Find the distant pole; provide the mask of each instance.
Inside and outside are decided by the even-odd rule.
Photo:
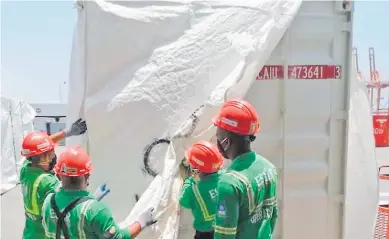
[[[62,102],[62,91],[61,84],[59,84],[59,100],[61,104]]]
[[[60,103],[64,103],[63,99],[62,84],[64,85],[67,83],[65,82],[61,83],[59,85],[59,93]]]

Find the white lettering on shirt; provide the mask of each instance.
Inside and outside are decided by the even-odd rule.
[[[211,189],[213,190],[209,190],[209,193],[212,200],[215,201],[218,194],[217,193],[217,189]]]

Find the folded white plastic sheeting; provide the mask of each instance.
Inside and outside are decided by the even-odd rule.
[[[378,161],[376,160],[375,145],[375,141],[373,131],[373,127],[369,97],[366,90],[365,82],[354,80],[350,82],[350,88],[349,115],[347,155],[345,185],[346,206],[344,209],[345,218],[344,225],[344,238],[373,238],[374,228],[379,201],[379,192],[378,187],[379,183],[378,168]],[[355,62],[353,62],[354,66],[351,79],[356,79],[356,71]],[[361,199],[364,203],[362,208],[360,203]],[[361,196],[363,194],[368,196]]]
[[[92,187],[106,181],[111,189],[110,195],[104,199],[117,219],[126,218],[121,227],[127,226],[134,221],[139,212],[149,207],[155,207],[158,223],[137,237],[173,239],[192,237],[191,220],[178,220],[187,212],[180,212],[178,197],[182,183],[177,171],[185,149],[198,139],[210,139],[214,134],[211,125],[211,119],[225,100],[234,97],[243,97],[260,69],[267,60],[298,11],[301,1],[270,1],[176,1],[78,2],[79,16],[74,39],[71,68],[68,121],[72,122],[80,116],[86,118],[88,125],[88,136],[68,139],[68,144],[81,144],[88,148],[93,161]]]
[[[4,97],[1,97],[1,194],[2,194],[15,187],[19,182],[19,175],[20,167],[24,159],[21,155],[21,145],[24,135],[28,132],[33,130],[33,120],[36,114],[35,110],[28,104],[26,102]]]

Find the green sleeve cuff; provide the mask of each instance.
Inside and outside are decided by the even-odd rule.
[[[190,209],[192,208],[193,200],[192,191],[192,187],[193,179],[190,177],[184,181],[184,182],[181,194],[179,201],[181,206],[185,208]]]
[[[133,238],[131,234],[128,229],[120,229],[120,233],[121,237],[119,238],[125,239],[129,239]]]

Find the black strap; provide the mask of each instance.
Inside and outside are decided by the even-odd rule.
[[[63,211],[61,213],[56,203],[55,198],[56,194],[53,194],[51,198],[51,204],[58,219],[57,221],[56,232],[56,239],[61,239],[61,230],[64,235],[64,239],[70,239],[68,228],[66,224],[65,219],[68,213],[79,203],[85,202],[86,201],[90,199],[89,197],[85,197],[85,196],[77,198],[67,205]]]

